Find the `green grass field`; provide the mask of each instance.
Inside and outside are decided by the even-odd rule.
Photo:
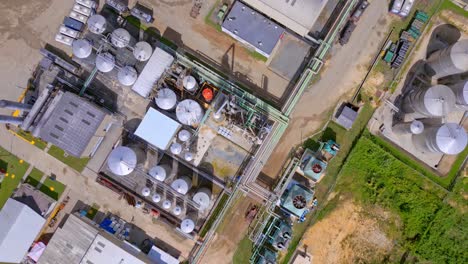
[[[28,141],[32,144],[40,149],[44,150],[46,148],[47,144],[48,143],[40,139],[34,137],[28,132],[21,130],[17,132],[18,135],[22,137]]]
[[[10,153],[4,149],[0,147],[0,168],[6,172],[5,177],[0,184],[0,210],[17,187],[28,168],[29,164],[25,162],[20,163],[20,159]]]
[[[217,218],[221,211],[224,207],[229,197],[229,195],[225,193],[223,193],[217,206],[214,210],[210,217],[207,221],[203,227],[200,231],[199,235],[201,236],[199,237],[204,237],[211,228],[214,222]]]
[[[26,179],[25,182],[35,187],[37,187],[44,174],[43,172],[35,168],[33,168],[33,169]]]
[[[72,168],[79,172],[83,171],[90,159],[91,158],[77,158],[70,155],[69,156],[65,156],[65,152],[61,149],[53,145],[50,149],[49,148],[48,154],[54,157]]]
[[[49,177],[47,177],[45,181],[43,183],[40,188],[40,191],[44,193],[50,197],[56,200],[58,200],[64,191],[66,187],[65,185],[55,180],[53,180]]]

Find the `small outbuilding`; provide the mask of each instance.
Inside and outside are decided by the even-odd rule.
[[[339,109],[335,117],[335,122],[342,126],[347,130],[351,129],[352,126],[358,115],[358,108],[353,106],[349,104],[345,104]]]

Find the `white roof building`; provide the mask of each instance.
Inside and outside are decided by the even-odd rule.
[[[153,108],[149,108],[148,112],[147,112],[142,121],[135,132],[135,135],[139,137],[147,142],[152,145],[162,150],[166,150],[169,146],[172,140],[176,135],[181,126],[180,123],[170,118]]]
[[[180,263],[179,260],[173,257],[161,249],[153,245],[149,253],[148,254],[148,258],[152,260],[154,263],[159,264],[178,264]]]
[[[26,205],[10,198],[6,203],[0,212],[0,263],[19,263],[23,259],[34,240],[41,230],[46,220]]]
[[[83,264],[95,263],[93,264],[108,263],[131,264],[144,264],[145,262],[141,260],[122,248],[118,246],[112,242],[101,235],[98,234],[91,245],[83,258],[80,263]]]

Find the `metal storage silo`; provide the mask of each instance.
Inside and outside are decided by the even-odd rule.
[[[119,29],[114,30],[111,35],[111,42],[114,46],[118,48],[122,48],[126,47],[130,44],[131,38],[131,36],[128,31],[122,28],[117,28]]]
[[[193,126],[197,126],[201,121],[203,117],[204,113],[204,112],[199,103],[191,99],[187,99],[182,101],[177,105],[176,110],[176,114],[178,121],[185,125]]]
[[[450,86],[450,87],[455,94],[456,98],[456,104],[462,106],[468,106],[468,80],[464,80],[466,81],[462,81]]]
[[[181,142],[185,142],[189,140],[191,136],[191,134],[188,130],[184,129],[183,129],[181,130],[180,130],[178,134],[178,138]]]
[[[448,87],[444,85],[436,85],[426,89],[412,90],[409,94],[405,96],[402,107],[404,112],[409,113],[418,113],[425,116],[430,117],[441,117],[446,115],[454,110],[455,100],[455,95],[452,90]]]
[[[182,232],[188,234],[192,232],[195,228],[195,224],[194,220],[190,219],[191,218],[186,218],[181,222],[180,229]]]
[[[180,194],[185,195],[189,191],[192,186],[192,183],[190,178],[186,176],[183,176],[175,180],[171,183],[171,187]]]
[[[464,39],[457,42],[449,47],[435,52],[428,57],[427,63],[435,72],[434,78],[438,79],[443,77],[468,71],[468,39]]]
[[[191,162],[192,161],[194,157],[193,153],[189,152],[187,152],[184,154],[184,158],[187,162]]]
[[[170,110],[174,109],[177,103],[177,97],[175,93],[175,92],[168,88],[163,88],[159,90],[155,99],[155,102],[158,107],[164,110]]]
[[[89,31],[96,34],[101,34],[105,32],[107,24],[106,20],[102,15],[96,14],[94,15],[93,15],[88,19],[87,24]]]
[[[397,134],[421,134],[424,130],[424,125],[421,121],[417,120],[415,120],[411,122],[402,122],[397,124],[392,127],[392,131]]]
[[[78,58],[82,59],[86,58],[90,56],[92,52],[92,46],[90,42],[88,40],[84,39],[78,39],[73,41],[72,46],[73,55]]]
[[[152,201],[156,203],[159,203],[161,200],[161,195],[157,193],[154,193],[152,197]]]
[[[170,145],[170,150],[172,154],[177,155],[179,155],[182,151],[182,146],[181,144],[174,142],[176,143],[172,143],[171,147]]]
[[[141,193],[142,196],[147,197],[149,196],[151,192],[150,188],[149,188],[145,186],[145,187],[142,188]]]
[[[144,41],[139,41],[141,42],[136,43],[134,48],[133,50],[133,54],[136,59],[140,61],[147,61],[151,56],[152,52],[152,48],[150,44]]]
[[[109,72],[113,70],[115,66],[115,57],[111,54],[107,52],[103,52],[105,53],[99,53],[96,58],[96,66],[98,70],[104,73],[105,73]]]
[[[135,152],[130,148],[122,146],[119,146],[112,151],[109,156],[107,162],[108,167],[110,171],[116,175],[120,176],[124,176],[130,174],[136,168],[137,164],[137,156]]]
[[[171,168],[167,165],[157,165],[159,166],[155,166],[149,170],[149,175],[158,181],[164,181],[171,172]]]
[[[183,78],[183,85],[186,90],[190,92],[193,92],[197,90],[198,88],[198,84],[196,80],[193,76],[189,75]]]
[[[182,207],[181,207],[177,205],[177,206],[174,207],[172,211],[173,214],[177,216],[181,215],[182,213]]]
[[[119,83],[125,86],[129,86],[133,85],[136,81],[138,76],[137,73],[137,72],[134,67],[130,66],[125,66],[120,69],[118,73],[118,77]]]
[[[168,199],[167,199],[163,202],[162,206],[164,209],[169,210],[172,206],[172,202]]]
[[[413,143],[419,150],[437,153],[441,153],[449,155],[456,155],[464,150],[468,142],[468,137],[464,128],[456,123],[447,123],[438,126],[434,126],[426,128],[424,132],[418,135],[413,135]]]
[[[211,197],[212,193],[211,192],[208,188],[204,187],[202,189],[201,187],[193,197],[193,201],[199,205],[200,205],[200,210],[203,210],[209,207],[211,201]]]

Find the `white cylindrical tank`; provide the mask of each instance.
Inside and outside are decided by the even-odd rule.
[[[127,147],[119,146],[112,151],[109,156],[107,162],[108,167],[112,173],[116,175],[123,176],[130,174],[137,166],[137,156],[133,150]]]
[[[185,195],[189,191],[192,186],[192,183],[190,178],[186,176],[184,176],[175,180],[171,183],[171,187],[180,194]]]
[[[171,147],[170,145],[170,150],[172,154],[177,155],[179,155],[182,151],[182,146],[181,144],[174,142],[176,143],[172,143]]]
[[[78,40],[74,40],[72,44],[73,55],[78,58],[82,58],[80,59],[86,58],[90,56],[92,52],[92,46],[90,42],[88,40],[84,39],[76,39]]]
[[[203,117],[204,113],[204,112],[200,105],[195,101],[191,99],[187,99],[182,101],[177,105],[176,110],[176,114],[177,118],[182,124],[192,126],[197,126],[201,121]]]
[[[191,136],[191,134],[188,130],[184,129],[183,129],[179,131],[178,135],[178,139],[183,142],[185,142],[189,140]]]
[[[96,66],[98,70],[104,73],[106,73],[112,71],[115,66],[115,57],[111,54],[107,52],[103,52],[105,53],[99,53],[96,58]]]
[[[153,193],[152,200],[153,202],[158,203],[161,201],[161,195],[160,195],[156,193],[154,195]]]
[[[184,159],[189,162],[193,160],[194,157],[192,153],[190,152],[186,152],[184,155]]]
[[[142,196],[146,197],[150,195],[151,191],[150,188],[149,188],[145,186],[145,187],[142,188],[141,192]]]
[[[131,66],[125,66],[120,69],[117,76],[120,83],[125,86],[129,86],[133,85],[136,81],[138,76],[135,68]]]
[[[144,41],[139,41],[141,42],[136,43],[134,47],[133,54],[136,59],[140,61],[147,61],[151,56],[152,52],[152,48],[150,44]]]
[[[465,81],[462,81],[450,86],[450,87],[455,94],[456,98],[456,101],[457,105],[464,106],[468,106],[468,80],[463,80]]]
[[[192,232],[195,228],[195,224],[193,220],[189,218],[185,218],[181,223],[181,224],[180,228],[182,232],[188,234]]]
[[[211,192],[208,188],[204,187],[202,189],[201,187],[193,197],[193,201],[199,205],[200,205],[200,209],[203,210],[209,207],[212,193]]]
[[[172,207],[172,202],[169,200],[165,200],[162,205],[164,209],[168,210],[169,209]]]
[[[198,89],[198,85],[196,80],[193,76],[189,75],[183,78],[183,85],[186,90],[190,92],[193,92],[197,90]]]
[[[452,90],[448,87],[444,85],[437,85],[424,89],[414,90],[404,97],[403,103],[402,110],[407,113],[417,113],[429,117],[441,117],[446,115],[454,110],[455,100],[455,95]]]
[[[425,151],[450,155],[454,155],[458,154],[464,150],[468,142],[468,137],[464,128],[456,123],[446,123],[441,125],[429,127],[424,130],[424,132],[418,135],[413,135],[413,142],[416,147],[422,151]]]
[[[168,88],[163,88],[159,90],[155,99],[155,102],[158,107],[164,110],[170,110],[174,109],[177,103],[177,97],[175,93],[175,92]]]
[[[402,122],[397,124],[392,127],[392,131],[397,134],[421,134],[424,130],[424,125],[421,121],[417,120],[413,120],[412,122]]]
[[[106,20],[102,15],[96,14],[94,15],[93,15],[88,19],[87,24],[89,31],[96,34],[103,34],[106,29],[107,24]]]
[[[181,215],[182,211],[182,208],[179,206],[175,206],[172,212],[173,212],[173,214],[177,216]]]
[[[434,78],[438,79],[450,75],[462,73],[468,71],[468,39],[464,39],[457,42],[449,47],[435,52],[428,57],[427,63],[435,72]]]
[[[111,42],[115,47],[119,48],[123,48],[128,46],[130,42],[131,38],[131,37],[128,31],[122,28],[117,28],[119,29],[114,30],[111,35]]]
[[[171,172],[171,170],[169,166],[167,165],[159,165],[152,167],[149,171],[149,175],[158,181],[164,181]]]

